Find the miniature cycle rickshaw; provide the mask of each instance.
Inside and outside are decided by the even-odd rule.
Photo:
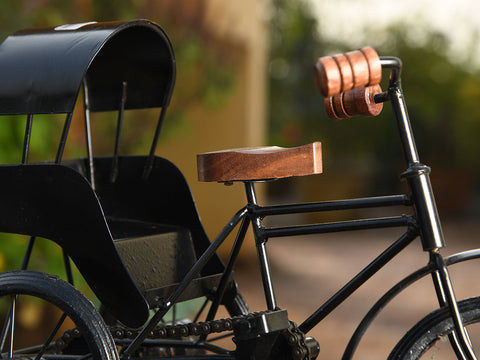
[[[475,357],[466,325],[480,321],[480,298],[456,301],[446,266],[480,257],[480,250],[472,250],[445,258],[439,254],[444,242],[429,179],[429,168],[419,161],[400,85],[401,61],[392,57],[379,57],[372,48],[319,59],[316,68],[317,86],[324,96],[328,114],[335,118],[378,114],[384,102],[392,102],[408,168],[403,175],[409,186],[409,194],[301,204],[262,206],[257,203],[254,182],[293,176],[321,173],[321,150],[319,142],[294,149],[271,148],[239,149],[198,155],[199,177],[201,181],[244,182],[248,203],[236,213],[211,243],[202,227],[186,181],[174,164],[154,154],[175,81],[175,62],[172,46],[165,32],[156,24],[143,20],[118,23],[90,23],[21,31],[7,38],[0,48],[0,115],[25,115],[26,127],[21,164],[0,165],[0,232],[30,235],[21,269],[0,273],[0,295],[8,301],[0,342],[2,358],[57,359],[173,358],[181,359],[316,359],[320,344],[307,334],[313,327],[416,238],[420,237],[424,251],[430,255],[429,263],[397,284],[378,301],[359,324],[346,349],[344,359],[352,358],[358,344],[369,325],[393,297],[418,279],[432,275],[440,308],[421,321],[402,338],[391,354],[392,359],[420,358],[441,337],[447,337],[456,357],[470,359]],[[288,318],[287,311],[277,306],[268,260],[266,245],[268,238],[386,227],[405,227],[406,232],[308,318],[297,325]],[[249,225],[253,227],[267,306],[265,311],[251,313],[233,278],[232,271]],[[265,217],[286,214],[392,206],[411,207],[411,215],[296,226],[267,227],[262,222]],[[139,108],[161,108],[149,154],[142,156],[119,155],[124,111]],[[65,114],[64,126],[55,159],[47,163],[28,162],[30,136],[35,114]],[[16,315],[23,297],[33,297],[47,301],[59,309],[53,324],[40,338],[27,346],[17,337]],[[37,237],[53,240],[64,250],[68,283],[57,276],[29,270],[28,263]],[[90,112],[118,111],[117,133],[113,155],[100,157],[92,152]],[[87,157],[75,159],[62,159],[74,108],[79,94],[83,93]],[[191,320],[165,320],[165,315],[183,301],[201,297],[207,300]],[[73,286],[69,258],[73,261],[101,304],[98,308]],[[224,265],[215,252],[230,233],[239,228],[228,260]],[[390,70],[389,90],[383,93],[379,86],[383,67]],[[234,349],[219,345],[214,341],[233,336]],[[218,319],[219,306],[224,306],[230,316]]]

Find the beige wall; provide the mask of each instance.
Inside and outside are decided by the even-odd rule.
[[[192,130],[187,134],[178,134],[160,145],[157,153],[170,159],[182,170],[190,186],[206,231],[212,240],[238,209],[245,205],[243,183],[237,183],[232,186],[214,183],[198,183],[196,173],[196,154],[216,150],[240,147],[263,145],[266,131],[265,101],[266,93],[266,55],[267,51],[266,40],[267,35],[264,12],[263,1],[245,0],[241,2],[235,1],[211,0],[208,4],[206,20],[221,36],[230,38],[235,49],[225,49],[225,51],[235,51],[238,57],[238,67],[235,78],[235,90],[225,107],[215,112],[210,112],[199,105],[189,110]],[[243,252],[244,256],[253,250],[251,246]],[[220,253],[225,254],[226,250],[224,247]],[[263,197],[259,188],[259,199]],[[250,234],[249,243],[252,239]]]

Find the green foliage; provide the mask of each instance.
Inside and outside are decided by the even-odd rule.
[[[209,52],[209,48],[197,34],[190,33],[175,41],[175,51],[177,71],[177,83],[173,100],[173,105],[175,109],[186,108],[195,103],[200,103],[208,109],[215,110],[223,106],[231,95],[235,89],[234,61],[226,59],[213,49]]]
[[[319,122],[319,112],[321,100],[315,92],[312,80],[312,65],[316,54],[325,52],[325,47],[321,39],[316,34],[316,22],[306,2],[299,1],[274,0],[272,6],[272,11],[270,25],[269,106],[270,119],[269,124],[272,144],[289,146],[296,145],[313,138],[318,131],[313,131]]]
[[[388,35],[384,44],[378,48],[381,53],[389,51],[402,59],[404,67],[402,78],[406,98],[412,123],[415,128],[420,152],[430,162],[438,164],[447,162],[456,166],[467,167],[471,166],[479,169],[480,163],[477,156],[471,156],[479,150],[477,141],[472,141],[480,130],[480,107],[477,106],[478,92],[480,88],[480,71],[473,63],[465,62],[458,62],[450,57],[450,48],[449,41],[446,35],[434,31],[424,34],[425,40],[420,43],[407,42],[409,31],[404,25],[398,24],[386,30]]]

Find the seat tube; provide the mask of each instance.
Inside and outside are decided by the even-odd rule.
[[[275,294],[274,290],[266,247],[267,238],[263,234],[261,221],[261,217],[256,214],[252,210],[258,205],[257,202],[256,194],[253,182],[245,182],[245,186],[248,203],[249,212],[250,216],[255,239],[255,241],[260,268],[266,301],[268,310],[276,310],[277,306]]]

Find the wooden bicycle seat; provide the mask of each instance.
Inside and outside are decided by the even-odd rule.
[[[322,163],[321,142],[314,142],[314,143],[293,148],[283,148],[275,146],[233,149],[205,153],[197,155],[197,163],[198,177],[199,181],[210,182],[255,181],[307,175],[322,173]]]

